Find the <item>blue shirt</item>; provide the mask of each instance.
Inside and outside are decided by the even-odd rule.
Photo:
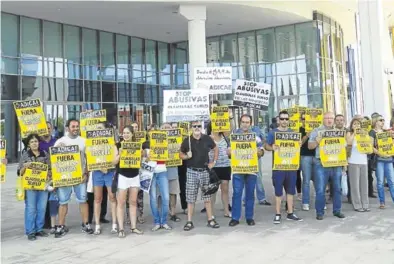
[[[331,130],[335,128],[327,128],[323,125],[321,125],[321,126],[313,130],[310,134],[309,138],[308,143],[316,143],[316,137],[318,137],[320,132],[327,130]],[[320,156],[319,145],[318,145],[315,150],[315,157],[318,159],[320,159]]]
[[[39,145],[39,149],[44,151],[48,153],[49,155],[49,148],[54,146],[54,145],[57,140],[57,139],[52,137],[49,142],[47,142],[44,140],[40,141]]]

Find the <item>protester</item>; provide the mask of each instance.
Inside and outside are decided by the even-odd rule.
[[[368,133],[374,140],[374,155],[372,163],[376,163],[375,170],[376,168],[377,187],[379,200],[380,204],[379,209],[385,209],[384,179],[386,178],[389,188],[391,197],[394,203],[394,179],[393,160],[393,156],[388,156],[382,152],[378,145],[377,140],[376,134],[380,133],[385,131],[383,130],[385,121],[383,117],[377,114],[373,117],[372,121],[372,125],[373,129]]]
[[[369,207],[368,190],[368,167],[367,154],[360,153],[357,147],[358,142],[357,141],[355,135],[356,130],[361,128],[361,120],[357,118],[353,118],[350,124],[349,130],[346,137],[347,144],[351,147],[350,157],[348,157],[348,177],[350,182],[350,186],[352,195],[352,203],[355,211],[360,212],[366,212],[370,211]]]
[[[48,192],[45,190],[25,190],[25,233],[29,241],[35,241],[37,236],[42,237],[46,237],[49,235],[43,231],[45,218],[45,212],[47,204],[48,196]],[[30,166],[32,162],[42,163],[48,165],[48,175],[50,178],[50,165],[49,156],[46,152],[39,149],[39,145],[40,139],[37,134],[31,134],[26,137],[26,139],[28,150],[24,152],[20,160],[18,168],[18,175],[23,178],[26,170]]]
[[[276,203],[275,204],[276,214],[274,218],[274,224],[281,224],[281,201],[283,194],[283,188],[286,192],[287,210],[287,220],[300,221],[304,220],[300,218],[293,212],[293,203],[295,192],[297,177],[297,171],[289,171],[273,170],[272,178],[275,190]],[[281,111],[279,114],[279,126],[268,133],[265,149],[269,151],[280,151],[280,146],[276,144],[275,135],[276,132],[294,132],[288,127],[289,121],[289,115],[287,111]]]
[[[117,165],[117,172],[118,176],[116,180],[117,190],[118,188],[117,197],[117,208],[118,232],[118,238],[125,238],[124,223],[124,216],[125,206],[127,194],[128,194],[129,204],[130,205],[129,212],[131,227],[131,232],[137,234],[144,234],[141,230],[136,227],[137,217],[137,198],[140,185],[139,169],[131,168],[120,168],[119,164],[120,160],[121,142],[130,142],[135,141],[133,128],[130,126],[126,126],[123,130],[123,140],[117,144],[117,150],[115,154],[114,164]]]
[[[239,221],[241,217],[242,205],[242,195],[245,187],[245,215],[246,221],[249,226],[255,226],[254,215],[254,203],[255,199],[254,192],[256,184],[258,170],[254,174],[233,174],[233,179],[232,216],[229,226],[233,227],[239,224]],[[240,128],[235,131],[234,134],[238,134],[253,133],[251,129],[252,121],[252,116],[245,114],[240,117]],[[262,143],[260,138],[256,136],[257,146],[257,151],[258,159],[262,154]],[[229,156],[231,151],[228,151]]]
[[[185,231],[191,231],[194,227],[192,220],[196,198],[197,200],[198,189],[205,185],[209,184],[210,179],[208,170],[212,169],[217,161],[218,157],[218,149],[211,137],[201,133],[202,126],[200,121],[194,121],[192,124],[192,135],[183,140],[180,150],[180,158],[183,160],[187,160],[187,170],[186,193],[186,198],[188,205],[188,220],[184,228]],[[204,203],[208,220],[208,227],[214,228],[218,228],[220,227],[216,220],[212,218],[212,206],[210,200],[210,195],[202,194],[202,199]],[[214,148],[214,161],[209,163],[209,151]]]
[[[59,225],[56,230],[55,235],[56,238],[60,237],[65,235],[68,230],[65,225],[66,218],[68,211],[68,204],[71,198],[72,191],[74,190],[77,200],[79,204],[82,221],[82,233],[93,234],[93,230],[88,222],[88,217],[89,211],[87,201],[87,184],[86,184],[88,175],[86,163],[85,152],[86,142],[85,144],[85,139],[79,136],[80,132],[80,124],[78,120],[72,118],[67,121],[66,126],[68,132],[66,136],[64,136],[56,141],[55,147],[78,145],[81,153],[81,161],[83,174],[82,177],[83,178],[82,182],[76,185],[72,186],[59,187],[58,189],[59,205],[60,203],[59,212]]]
[[[325,187],[329,179],[330,179],[333,185],[333,213],[335,217],[341,218],[345,218],[345,216],[341,211],[342,204],[341,197],[341,187],[342,167],[329,167],[325,168],[322,164],[320,158],[319,144],[322,139],[320,134],[325,131],[334,129],[334,114],[331,112],[326,112],[323,116],[323,125],[313,130],[310,135],[308,143],[308,148],[312,150],[315,149],[315,156],[317,160],[316,165],[316,170],[314,186],[315,186],[316,194],[315,206],[316,208],[316,220],[323,220],[324,213],[324,209],[326,204],[325,193]]]

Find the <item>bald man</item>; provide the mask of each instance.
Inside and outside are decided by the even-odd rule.
[[[316,198],[315,202],[316,212],[316,220],[323,220],[324,213],[324,209],[326,204],[325,197],[325,189],[329,179],[330,179],[333,185],[333,215],[339,218],[345,218],[345,215],[341,211],[342,204],[341,197],[341,186],[342,168],[341,166],[335,167],[323,167],[320,159],[319,144],[322,139],[320,136],[321,133],[327,130],[333,130],[335,125],[334,121],[335,117],[334,113],[330,112],[324,113],[323,125],[322,125],[311,132],[310,137],[308,143],[308,148],[311,150],[315,149],[315,156],[317,160],[315,168],[315,182]],[[343,147],[345,148],[345,144]]]

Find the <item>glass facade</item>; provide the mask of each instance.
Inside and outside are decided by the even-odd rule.
[[[80,112],[86,109],[106,109],[108,121],[120,126],[134,119],[143,127],[150,123],[161,123],[163,89],[189,89],[188,42],[176,43],[167,43],[26,17],[2,13],[1,20],[2,37],[1,42],[1,135],[7,139],[7,150],[10,160],[17,160],[20,148],[19,131],[12,101],[39,98],[43,101],[46,117],[62,134],[65,120],[71,117],[78,117]],[[335,22],[319,14],[314,14],[315,21],[304,23],[207,38],[207,62],[209,66],[233,66],[233,80],[242,79],[259,81],[272,84],[272,94],[269,112],[255,115],[260,126],[265,127],[269,124],[268,120],[276,114],[279,109],[298,104],[313,107],[322,107],[340,112],[345,112],[346,101],[337,99],[346,98],[343,79],[343,55],[342,30]],[[226,103],[231,103],[232,95],[220,95],[216,98]],[[235,109],[239,113],[246,109]],[[7,129],[3,126],[7,119]]]

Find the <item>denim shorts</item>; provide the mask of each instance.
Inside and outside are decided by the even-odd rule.
[[[110,171],[106,173],[104,173],[101,171],[93,171],[92,174],[93,182],[93,186],[96,187],[103,187],[105,186],[111,188],[112,184],[112,180],[114,175],[114,171]]]
[[[86,203],[87,199],[87,185],[86,183],[82,183],[74,186],[60,187],[59,187],[57,191],[58,196],[59,200],[59,204],[62,205],[68,204],[71,198],[72,191],[74,190],[75,196],[76,194],[76,199],[78,203]]]
[[[272,178],[275,191],[275,196],[280,198],[283,194],[283,188],[285,189],[286,193],[287,194],[291,195],[295,195],[296,191],[296,189],[297,171],[273,171],[273,173]]]

